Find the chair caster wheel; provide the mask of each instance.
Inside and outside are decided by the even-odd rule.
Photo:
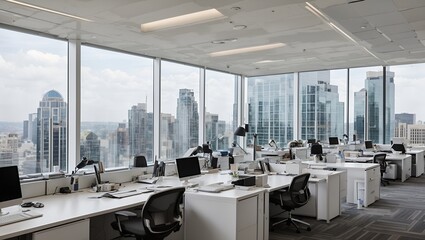
[[[311,231],[311,228],[309,227],[305,230],[310,231]]]
[[[296,233],[300,233],[300,230],[296,230]]]

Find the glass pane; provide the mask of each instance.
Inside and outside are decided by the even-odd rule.
[[[421,102],[421,96],[425,82],[425,64],[420,64],[403,65],[387,67],[389,71],[394,73],[395,97],[395,114],[393,124],[394,131],[391,137],[398,137],[407,138],[412,145],[425,145],[425,125],[423,124],[425,119],[425,112],[422,107],[418,106]]]
[[[293,118],[294,120],[294,73],[290,74],[286,74],[248,78],[248,108],[249,130],[252,133],[257,133],[257,145],[268,145],[269,139],[274,139],[279,148],[286,146],[288,142],[294,139]],[[252,139],[248,138],[248,145],[252,144]]]
[[[210,143],[213,150],[226,149],[230,148],[230,144],[233,140],[233,133],[237,125],[237,116],[236,83],[236,79],[235,75],[223,73],[215,71],[208,70],[206,71],[205,104],[206,109],[205,118],[205,123],[206,141]]]
[[[103,161],[106,168],[121,167],[127,167],[132,164],[134,155],[144,155],[148,161],[152,161],[153,151],[153,63],[152,59],[90,47],[82,46],[81,113],[81,132],[80,147],[81,155],[96,161]]]
[[[345,131],[344,113],[346,98],[347,75],[346,70],[324,70],[326,71],[305,72],[299,73],[300,109],[301,114],[300,119],[301,139],[316,139],[316,141],[328,142],[329,137],[337,137],[342,138]]]
[[[67,171],[67,42],[6,30],[0,29],[0,130],[0,166],[18,165],[21,174],[37,173],[61,170]]]
[[[161,66],[161,108],[160,143],[160,158],[165,159],[170,159],[182,156],[188,149],[199,145],[199,108],[198,104],[199,94],[199,76],[200,69],[198,68],[166,61],[162,61]]]
[[[356,139],[361,141],[368,140],[372,140],[373,143],[384,143],[383,135],[383,78],[382,67],[378,67],[356,68],[350,69],[350,104],[350,108],[349,112],[350,120],[350,126],[353,126],[349,133],[356,134]],[[391,83],[387,82],[387,89],[391,87]],[[387,92],[388,96],[392,96],[390,92]],[[391,106],[391,104],[387,104],[387,106]],[[352,136],[349,137],[352,141]]]

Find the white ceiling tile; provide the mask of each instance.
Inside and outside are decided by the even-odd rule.
[[[387,26],[391,25],[404,24],[408,22],[406,20],[401,13],[397,12],[391,12],[389,13],[381,14],[377,15],[367,16],[365,17],[371,25],[376,27]]]
[[[394,3],[396,7],[400,10],[404,10],[408,9],[424,7],[425,5],[425,1],[421,0],[393,0]]]
[[[417,8],[409,9],[401,11],[401,13],[405,18],[408,22],[414,22],[421,21],[425,20],[425,7],[419,7],[421,8]]]
[[[354,35],[358,38],[362,40],[366,40],[379,38],[383,38],[381,34],[374,29],[372,30],[366,31],[354,33]]]

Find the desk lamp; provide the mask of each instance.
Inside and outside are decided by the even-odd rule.
[[[85,157],[83,157],[80,163],[79,162],[75,168],[75,170],[76,171],[72,172],[76,174],[78,170],[81,170],[79,169],[83,168],[88,165],[93,165],[95,162],[93,160],[89,160]]]
[[[278,147],[274,139],[270,139],[268,143],[268,144],[270,147],[274,147],[276,152],[278,149]]]
[[[237,136],[245,137],[246,135],[246,133],[245,128],[244,128],[240,126],[241,127],[239,127],[235,130],[234,135]],[[233,142],[241,149],[242,149],[245,154],[248,154],[238,143],[237,141]]]

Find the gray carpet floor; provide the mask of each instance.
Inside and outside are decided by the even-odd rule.
[[[351,204],[342,204],[342,215],[335,218],[329,223],[312,218],[295,216],[295,218],[305,221],[311,224],[312,229],[310,232],[303,230],[299,234],[295,232],[293,227],[289,227],[284,224],[278,225],[274,230],[270,232],[269,240],[301,240],[338,239],[361,240],[425,240],[425,176],[415,178],[411,178],[402,183],[398,181],[391,181],[389,186],[381,187],[381,199],[372,204],[367,208],[357,209],[357,205]]]

